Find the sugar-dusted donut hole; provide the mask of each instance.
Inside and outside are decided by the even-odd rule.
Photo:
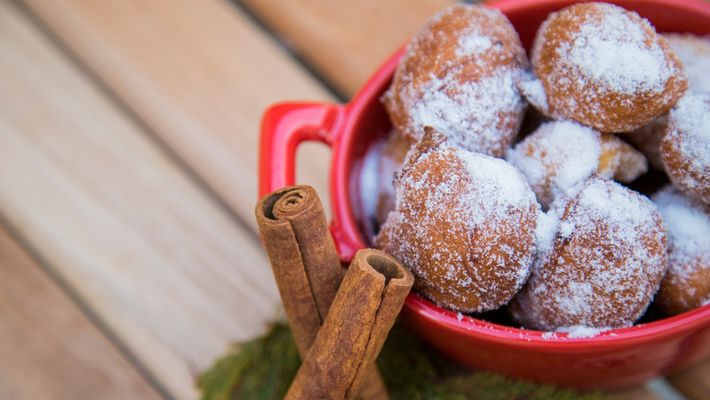
[[[614,182],[598,178],[591,178],[584,183],[573,197],[558,199],[539,224],[537,257],[528,282],[509,306],[512,317],[526,327],[554,331],[576,326],[596,328],[612,328],[630,326],[644,313],[658,288],[667,267],[667,248],[665,228],[658,210],[649,199]]]
[[[668,230],[669,254],[669,268],[662,282],[661,287],[655,298],[656,304],[666,313],[672,315],[687,311],[706,304],[710,303],[710,207],[701,204],[685,196],[673,187],[668,186],[654,195],[653,200],[662,215]]]
[[[688,79],[688,90],[697,93],[710,93],[710,37],[703,37],[690,34],[667,33],[662,35],[667,41],[670,48],[682,63]]]
[[[526,92],[530,101],[548,115],[556,119],[570,119],[592,127],[602,132],[626,132],[639,128],[669,110],[687,88],[687,80],[679,60],[669,49],[665,39],[656,33],[652,25],[637,14],[607,3],[579,3],[550,14],[538,31],[532,50],[533,70],[540,84],[528,83]]]
[[[432,126],[446,136],[452,145],[469,150],[499,157],[503,155],[519,130],[526,106],[514,83],[528,66],[528,60],[517,33],[506,17],[498,10],[476,5],[455,5],[445,9],[430,19],[410,41],[393,79],[392,85],[383,97],[383,102],[393,124],[400,132],[417,140],[421,139],[424,126]]]
[[[601,133],[591,128],[569,121],[554,121],[545,123],[510,150],[506,158],[514,166],[520,170],[544,207],[548,207],[554,200],[594,174],[606,178],[613,178],[626,183],[631,182],[647,171],[648,167],[643,155],[614,135]]]
[[[679,190],[705,204],[710,205],[710,93],[693,94],[689,93],[682,98],[670,113],[666,132],[661,144],[661,154],[665,169],[671,180]]]
[[[710,93],[710,38],[687,34],[668,33],[662,35],[667,41],[671,49],[681,62],[688,78],[688,93]],[[661,171],[666,171],[662,161],[660,145],[668,129],[668,114],[664,114],[638,129],[623,135],[624,139],[628,141],[643,153],[654,168]]]
[[[535,233],[537,217],[540,209],[533,193],[518,171],[503,160],[457,148],[446,144],[444,136],[431,129],[410,152],[395,182],[396,204],[375,240],[376,245],[401,260],[415,275],[415,287],[418,292],[443,307],[462,312],[480,312],[495,309],[507,303],[522,286],[528,277],[535,250]]]

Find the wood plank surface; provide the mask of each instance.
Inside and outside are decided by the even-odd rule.
[[[247,224],[254,229],[253,204],[256,199],[258,132],[261,115],[267,106],[280,100],[333,99],[319,84],[262,31],[231,5],[222,0],[105,0],[25,0],[31,9],[97,76],[216,192],[220,195]],[[329,152],[321,146],[308,146],[300,159],[299,182],[311,184],[326,194]]]
[[[291,1],[269,0],[237,0],[262,20],[268,27],[276,32],[288,43],[317,71],[341,93],[347,96],[353,95],[380,64],[412,35],[416,32],[424,21],[435,12],[456,2],[452,0],[393,0],[389,1],[367,0],[344,2],[325,0],[299,0]]]
[[[710,360],[705,360],[698,365],[688,368],[669,377],[669,380],[675,388],[689,399],[696,400],[706,400],[710,398]]]
[[[0,358],[0,399],[54,399],[58,400],[89,399],[159,399],[158,394],[103,334],[10,236],[4,229],[0,228]]]
[[[330,95],[280,48],[240,13],[221,1],[116,0],[99,2],[88,0],[24,0],[35,15],[134,113],[252,228],[252,209],[256,188],[256,156],[258,121],[262,111],[271,102],[288,99],[333,99]],[[268,27],[277,31],[317,70],[345,94],[352,94],[379,63],[408,37],[430,13],[448,3],[442,0],[406,2],[331,2],[308,0],[276,3],[272,0],[243,0],[244,4],[267,23]],[[168,349],[169,356],[148,354],[147,358],[167,360],[171,357],[190,364],[187,368],[175,368],[179,373],[160,371],[161,381],[180,396],[187,392],[177,376],[196,369],[208,357],[188,355],[189,349],[172,347],[192,345],[173,339]],[[301,181],[325,189],[323,160],[327,160],[327,152],[312,146],[302,159]],[[264,316],[245,316],[252,304],[260,305],[261,299],[251,298],[240,305],[229,302],[238,321],[258,321],[246,328],[233,329],[236,338],[258,330]],[[139,352],[151,341],[132,340],[134,350]],[[642,399],[646,389],[638,388],[627,398]],[[160,240],[165,231],[153,232],[152,242]],[[149,335],[163,336],[158,328],[151,328]],[[185,299],[185,304],[196,310],[202,308]],[[172,284],[166,284],[157,291],[167,291]],[[160,368],[160,363],[152,362],[150,368]],[[171,184],[157,185],[167,191]],[[252,259],[244,255],[236,261]],[[217,334],[222,342],[226,335]],[[104,249],[98,252],[113,253]]]
[[[94,313],[174,397],[194,398],[193,376],[226,351],[229,341],[244,339],[262,331],[264,323],[275,315],[277,296],[268,265],[253,233],[231,219],[231,215],[195,185],[166,153],[157,147],[136,124],[96,87],[14,7],[0,1],[0,105],[0,211],[16,232],[40,254]],[[246,191],[237,181],[231,185]],[[249,189],[252,204],[255,198],[253,190]]]

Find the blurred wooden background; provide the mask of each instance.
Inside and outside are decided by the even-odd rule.
[[[338,2],[323,0],[244,0],[235,4],[222,0],[0,0],[0,399],[110,399],[195,398],[194,378],[233,342],[258,335],[277,312],[277,293],[256,235],[252,212],[256,197],[258,125],[262,111],[272,102],[290,99],[345,101],[364,81],[369,74],[431,14],[450,2],[443,0],[413,0]],[[669,378],[613,395],[617,398],[639,399],[672,398],[708,399],[710,395],[710,361]],[[325,190],[329,151],[318,145],[306,145],[299,154],[298,180]]]

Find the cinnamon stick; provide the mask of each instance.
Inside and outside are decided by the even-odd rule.
[[[315,190],[309,186],[291,186],[276,191],[266,196],[256,206],[256,216],[263,242],[267,252],[290,326],[300,354],[305,356],[324,318],[341,282],[344,272],[332,239],[328,231],[324,211]]]
[[[285,313],[300,355],[304,359],[326,315],[346,271],[340,263],[338,254],[327,226],[324,210],[316,192],[311,186],[302,185],[288,187],[272,192],[257,203],[255,212],[263,244],[267,252],[284,307]],[[379,372],[373,366],[367,374],[367,390],[362,392],[361,399],[388,399],[387,392]]]
[[[286,395],[287,400],[314,399],[353,399],[363,384],[368,369],[372,367],[414,281],[412,274],[394,258],[379,250],[368,249],[357,252],[342,282],[325,320]]]

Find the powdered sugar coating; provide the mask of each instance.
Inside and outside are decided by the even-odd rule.
[[[584,326],[572,326],[568,327],[562,327],[557,329],[557,332],[563,332],[567,333],[567,339],[575,339],[588,338],[595,337],[606,331],[610,330],[613,328],[605,327],[599,328],[595,328]]]
[[[541,336],[543,340],[557,340],[558,338],[557,334],[555,332],[551,331],[543,332]]]
[[[396,208],[389,216],[376,240],[376,244],[402,261],[414,273],[417,291],[443,307],[464,312],[479,312],[494,309],[508,302],[527,280],[535,249],[535,226],[539,207],[531,190],[516,170],[502,160],[452,147],[443,143],[425,150],[421,143],[408,155],[401,173],[395,182]]]
[[[431,126],[446,134],[452,143],[468,150],[494,155],[502,155],[502,149],[510,145],[510,139],[500,140],[511,136],[507,126],[501,126],[501,112],[507,112],[513,115],[523,114],[524,104],[515,86],[516,70],[505,68],[497,71],[494,75],[463,83],[459,83],[459,78],[455,72],[440,78],[433,77],[419,88],[416,93],[404,91],[403,98],[419,96],[417,100],[411,101],[410,116],[412,125],[416,127]]]
[[[557,341],[562,340],[589,339],[588,338],[596,337],[614,328],[609,327],[597,328],[583,326],[571,326],[567,327],[563,327],[559,328],[555,331],[546,331],[541,335],[544,340],[553,340]],[[559,333],[567,333],[563,336],[557,334]],[[616,336],[612,332],[609,336]]]
[[[668,231],[669,251],[669,269],[661,285],[661,289],[657,296],[657,301],[666,312],[673,314],[692,309],[710,301],[710,216],[706,207],[688,198],[670,186],[665,188],[653,196],[653,200],[658,207],[663,217]]]
[[[688,93],[710,93],[710,37],[702,37],[690,34],[667,33],[662,35],[667,41],[669,46],[681,62],[688,78]],[[668,114],[664,114],[638,129],[623,136],[645,155],[651,165],[658,170],[665,171],[661,155],[661,143],[668,129]]]
[[[528,64],[525,52],[513,27],[500,11],[481,6],[467,5],[455,5],[445,9],[430,19],[410,42],[396,72],[391,87],[383,97],[384,104],[394,125],[404,134],[420,140],[423,126],[434,127],[447,137],[451,144],[468,150],[501,157],[519,129],[526,106],[514,84]]]
[[[676,190],[670,186],[665,188],[653,196],[653,201],[658,207],[668,228],[671,266],[668,271],[680,278],[687,278],[692,271],[692,262],[696,257],[701,256],[710,261],[710,216],[705,211],[699,204],[684,196]],[[704,267],[710,269],[710,262]]]
[[[560,222],[561,216],[558,208],[553,207],[546,212],[540,212],[538,216],[536,232],[536,246],[537,254],[542,254],[549,253],[552,249],[555,239],[560,229]]]
[[[586,20],[580,25],[573,43],[566,43],[556,50],[560,56],[582,72],[583,76],[600,83],[612,90],[628,94],[633,94],[643,90],[661,94],[672,73],[672,66],[666,60],[663,50],[656,41],[645,46],[646,34],[642,25],[629,18],[629,14],[616,7],[601,5],[596,9],[604,14],[603,21]]]
[[[542,249],[538,254],[528,283],[512,302],[510,309],[513,317],[527,327],[554,330],[567,326],[606,327],[628,327],[642,315],[656,292],[667,267],[665,232],[660,214],[654,205],[647,198],[616,183],[598,178],[592,178],[580,186],[577,194],[569,200],[553,203],[553,212],[561,215],[559,229],[552,245]]]
[[[458,46],[456,49],[456,55],[459,57],[468,57],[468,56],[480,54],[490,49],[493,45],[491,38],[486,35],[481,35],[478,31],[478,29],[472,28],[470,31],[460,37]]]
[[[675,34],[672,33],[663,35],[666,39],[670,47],[682,63],[688,78],[688,91],[697,93],[710,92],[710,37],[702,37],[689,34]]]
[[[544,207],[548,206],[556,198],[567,193],[571,188],[587,179],[595,173],[604,178],[618,177],[627,182],[632,181],[647,170],[646,162],[643,156],[615,136],[600,133],[590,128],[571,121],[552,121],[544,124],[509,151],[506,158],[513,165],[520,170]]]
[[[695,94],[689,93],[682,98],[670,113],[667,131],[661,145],[661,153],[664,165],[669,176],[678,189],[690,196],[706,204],[710,204],[710,93]]]
[[[539,29],[533,48],[532,64],[545,90],[548,108],[540,110],[557,119],[572,119],[595,128],[603,132],[625,132],[638,128],[667,111],[686,89],[687,83],[679,61],[669,52],[665,41],[657,35],[648,21],[633,13],[616,6],[604,3],[583,3],[573,5],[549,16]]]
[[[537,196],[542,205],[546,207],[557,197],[576,184],[588,178],[596,171],[601,151],[599,133],[590,128],[569,121],[547,122],[508,152],[506,159],[521,172]]]
[[[496,205],[506,207],[515,207],[531,202],[531,192],[529,187],[520,177],[519,173],[507,163],[501,160],[488,157],[484,157],[479,154],[460,149],[457,149],[456,154],[459,159],[463,161],[467,172],[473,182],[476,182],[480,191],[487,195],[486,201],[492,205]]]
[[[548,113],[549,106],[544,88],[541,81],[537,79],[531,74],[525,74],[518,82],[517,86],[525,99],[538,110],[544,113]]]

